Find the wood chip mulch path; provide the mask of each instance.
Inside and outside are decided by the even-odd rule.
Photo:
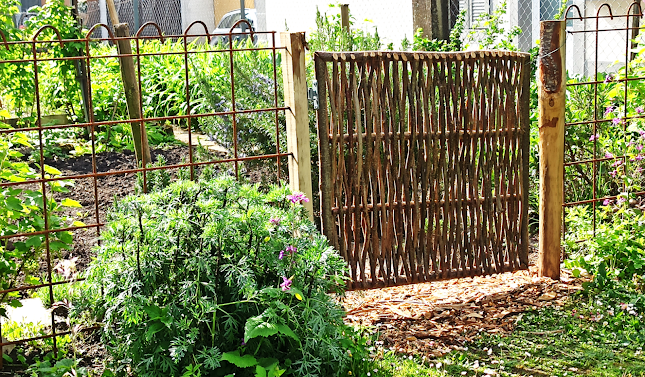
[[[553,305],[562,306],[571,294],[582,289],[583,279],[573,278],[569,271],[563,270],[560,281],[537,276],[537,267],[532,266],[527,270],[490,276],[459,279],[363,291],[348,292],[341,302],[347,311],[346,323],[373,326],[379,331],[379,345],[400,353],[426,355],[430,357],[438,357],[456,349],[463,349],[465,342],[472,340],[482,332],[505,335],[511,332],[525,311]]]

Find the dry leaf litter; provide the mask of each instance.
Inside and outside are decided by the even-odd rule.
[[[491,276],[458,279],[362,291],[348,292],[341,302],[347,311],[346,323],[373,326],[379,331],[379,344],[388,349],[407,354],[421,354],[433,357],[441,356],[455,349],[463,349],[465,342],[473,339],[482,332],[504,335],[512,331],[524,312],[530,310],[552,305],[562,306],[572,293],[581,289],[582,279],[573,278],[569,271],[563,269],[560,281],[538,276],[536,267],[531,265],[530,269]]]

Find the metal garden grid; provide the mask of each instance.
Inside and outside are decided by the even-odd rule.
[[[85,225],[51,229],[48,219],[47,206],[43,205],[44,230],[28,233],[0,235],[0,240],[19,239],[36,235],[44,235],[46,248],[44,257],[47,267],[46,282],[41,284],[18,286],[0,291],[0,295],[18,291],[23,292],[44,287],[48,288],[50,301],[54,302],[53,285],[70,284],[79,280],[52,281],[52,262],[54,257],[50,250],[50,235],[57,232],[95,229],[98,238],[102,225],[99,207],[99,179],[112,175],[142,173],[145,187],[146,173],[152,170],[166,169],[189,168],[191,177],[195,177],[195,169],[202,166],[228,163],[235,166],[235,173],[239,178],[239,165],[245,161],[258,160],[274,160],[277,165],[277,180],[282,179],[280,171],[281,160],[292,154],[280,151],[280,136],[285,132],[279,122],[279,114],[289,108],[281,105],[278,96],[277,55],[286,48],[276,47],[276,32],[256,32],[249,26],[248,31],[234,34],[250,35],[252,39],[257,34],[266,34],[270,45],[266,47],[256,46],[248,48],[238,48],[233,45],[233,26],[228,36],[228,48],[192,51],[188,42],[196,37],[202,37],[209,41],[211,37],[204,23],[197,21],[192,24],[180,35],[162,36],[160,27],[154,23],[146,23],[130,38],[115,38],[110,28],[104,24],[97,24],[88,31],[84,39],[70,40],[61,40],[59,31],[48,25],[38,30],[30,41],[11,41],[0,31],[0,48],[11,49],[26,45],[31,49],[31,56],[25,59],[0,61],[0,64],[33,64],[37,120],[35,126],[0,130],[0,137],[19,132],[38,132],[38,143],[40,178],[22,182],[0,181],[0,188],[30,185],[39,185],[44,204],[48,200],[48,184],[54,181],[91,179],[93,183],[94,204],[92,222]],[[136,61],[139,93],[142,87],[141,70],[147,56],[180,55],[184,57],[185,71],[186,105],[185,115],[161,117],[143,117],[139,119],[122,119],[103,121],[95,121],[91,90],[89,101],[90,117],[87,122],[53,126],[43,125],[39,84],[38,66],[42,64],[79,60],[87,64],[87,86],[92,89],[92,77],[91,62],[96,60],[132,56]],[[129,123],[142,128],[149,122],[163,122],[184,120],[188,125],[188,162],[160,167],[145,167],[149,161],[144,160],[140,168],[111,171],[98,171],[97,162],[100,158],[96,151],[96,140],[97,127]],[[189,55],[211,53],[228,54],[230,61],[231,88],[230,95],[232,106],[231,111],[194,114],[191,110]],[[273,106],[268,108],[243,110],[236,108],[234,65],[234,54],[239,51],[270,50],[273,62]],[[86,127],[90,130],[92,158],[92,172],[88,174],[52,177],[46,174],[44,167],[44,149],[43,132],[53,130],[76,129]],[[191,128],[191,120],[216,116],[232,116],[233,138],[232,157],[206,161],[196,161],[194,156],[195,140]],[[239,156],[237,142],[237,117],[260,112],[275,113],[275,154]],[[131,41],[136,47],[131,55],[122,54],[93,56],[90,46],[95,43],[110,42],[115,44],[120,40]],[[183,42],[183,52],[165,52],[141,53],[142,44],[155,40],[163,41],[167,38]],[[11,341],[0,341],[0,347],[21,344],[31,341],[52,338],[55,350],[57,337],[70,334],[72,330],[58,331],[55,317],[52,311],[50,332],[46,335]],[[68,44],[79,44],[84,45],[84,56],[64,57],[42,56],[44,51]],[[52,30],[58,38],[51,40],[39,40],[39,36],[47,29]],[[94,32],[101,28],[107,29],[109,39],[93,38]],[[204,32],[200,35],[190,30],[195,28],[203,28]],[[139,101],[139,111],[143,105],[141,95]]]
[[[636,45],[635,38],[642,29],[641,21],[643,14],[639,1],[633,1],[625,14],[614,14],[610,5],[606,3],[599,6],[595,15],[585,16],[578,6],[572,5],[568,7],[565,14],[568,28],[566,38],[568,43],[577,35],[581,35],[585,38],[591,39],[593,58],[578,54],[566,57],[567,61],[574,60],[574,64],[588,62],[592,64],[593,76],[580,78],[567,83],[567,102],[571,101],[571,92],[578,90],[589,90],[593,119],[566,119],[565,128],[566,133],[563,189],[563,235],[565,231],[567,210],[577,206],[592,206],[593,235],[595,236],[597,224],[597,210],[599,205],[606,200],[612,201],[617,199],[620,192],[625,192],[626,186],[624,182],[620,187],[609,187],[602,176],[608,174],[608,168],[613,163],[625,166],[625,175],[629,176],[630,157],[626,154],[620,155],[601,155],[600,139],[594,135],[614,129],[621,129],[624,142],[628,143],[630,135],[628,129],[630,123],[645,118],[642,114],[630,115],[639,104],[631,104],[628,99],[630,91],[637,90],[636,85],[645,81],[645,77],[639,77],[630,73],[629,69],[625,69],[626,75],[615,78],[602,70],[607,68],[599,67],[599,51],[604,51],[620,37],[619,33],[624,33],[624,54],[622,62],[617,66],[627,67],[635,55],[632,50]],[[621,122],[615,125],[613,117],[607,117],[599,97],[602,90],[609,83],[622,87],[623,103],[616,109],[622,113]],[[585,131],[592,135],[587,143],[592,143],[591,151],[575,154],[572,150],[570,141],[571,135]],[[583,181],[591,190],[591,197],[574,196],[573,192],[582,191],[577,183]],[[600,23],[609,21],[624,22],[624,27],[609,27]],[[645,191],[631,193],[637,196],[645,195]],[[607,74],[604,80],[602,74]]]

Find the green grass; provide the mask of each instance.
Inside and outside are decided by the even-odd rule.
[[[466,350],[453,352],[442,358],[430,360],[417,357],[404,356],[382,351],[375,361],[373,376],[535,376],[615,376],[626,377],[645,376],[645,325],[643,318],[645,296],[625,284],[601,290],[591,289],[575,297],[565,307],[544,309],[525,313],[519,321],[516,330],[508,337],[484,335],[476,341],[466,345]]]

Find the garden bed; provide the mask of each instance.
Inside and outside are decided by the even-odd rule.
[[[111,175],[97,178],[99,217],[99,222],[103,224],[107,212],[112,206],[115,200],[135,193],[136,174],[132,173]],[[74,185],[70,192],[56,195],[77,201],[84,207],[80,208],[66,208],[61,215],[80,220],[88,224],[96,224],[94,188],[92,179],[74,180]],[[72,251],[63,250],[62,259],[78,258],[76,263],[79,270],[84,270],[92,258],[92,247],[96,245],[97,239],[96,230],[93,228],[74,231],[74,245]],[[111,172],[136,168],[136,160],[133,151],[125,150],[121,152],[105,152],[96,154],[97,172]],[[79,157],[48,160],[45,163],[61,171],[63,176],[93,174],[92,155],[84,155]],[[163,156],[169,166],[181,163],[182,159],[188,160],[188,147],[181,145],[164,148],[151,149],[152,159],[156,160],[159,155]]]

